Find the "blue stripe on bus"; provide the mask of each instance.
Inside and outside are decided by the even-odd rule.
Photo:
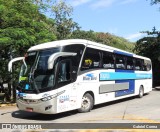
[[[119,69],[115,69],[115,72],[121,72],[134,73],[136,71],[133,70],[127,70]]]
[[[125,90],[116,91],[115,93],[115,97],[117,97],[126,95],[130,94],[134,94],[135,90],[135,80],[116,80],[115,83],[123,83],[128,82],[129,84],[129,89]]]
[[[152,74],[143,73],[139,73],[125,72],[101,72],[100,75],[100,81],[115,80],[127,80],[125,79],[129,80],[134,79],[132,80],[137,79],[151,79],[152,78]]]
[[[113,52],[117,54],[124,55],[128,56],[133,57],[133,54],[128,53],[119,51],[114,50]]]
[[[134,73],[134,70],[128,70],[130,71],[126,70],[116,69],[115,72],[115,74],[120,73],[121,73],[121,75],[125,76],[125,74],[127,79],[130,75],[132,79],[133,78],[135,79],[129,80],[116,80],[115,83],[123,83],[128,82],[129,84],[129,89],[125,90],[116,91],[115,93],[115,97],[126,96],[124,95],[134,94],[135,90],[135,85],[136,73]]]

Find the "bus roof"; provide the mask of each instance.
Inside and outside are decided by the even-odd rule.
[[[120,52],[126,54],[128,54],[129,56],[129,54],[135,57],[146,59],[148,59],[148,58],[136,55],[136,54],[129,52],[116,48],[102,44],[95,42],[83,39],[69,39],[65,40],[61,40],[49,42],[41,44],[36,45],[31,47],[31,48],[28,49],[28,51],[33,51],[45,49],[64,46],[66,45],[77,44],[82,44],[86,46],[90,46],[89,45],[97,47],[97,49],[100,48],[102,48],[114,51]]]
[[[38,50],[51,48],[65,46],[65,45],[76,44],[82,44],[86,45],[88,41],[87,40],[79,39],[69,39],[67,40],[61,40],[49,42],[40,44],[33,46],[31,48],[30,47],[28,51],[34,51]]]
[[[92,41],[81,39],[70,39],[66,40],[61,40],[49,42],[41,44],[39,44],[31,47],[31,49],[30,47],[28,51],[33,51],[45,49],[57,47],[68,45],[73,44],[82,44],[86,46],[89,45],[96,46],[97,48],[99,47],[111,50],[115,50],[127,53],[129,53],[129,52],[116,48],[109,46],[108,46],[104,44],[97,43]],[[131,53],[129,54],[134,54],[132,53]]]

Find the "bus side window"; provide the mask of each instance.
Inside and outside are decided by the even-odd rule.
[[[147,66],[147,71],[150,71],[151,69],[151,61],[147,61],[147,65],[146,68]]]
[[[148,60],[143,60],[143,67],[144,71],[150,71],[151,69],[151,62]]]
[[[125,69],[125,57],[121,55],[116,55],[116,68],[119,69]]]
[[[114,58],[113,54],[106,51],[106,53],[104,50],[103,55],[103,68],[110,69],[114,69]]]
[[[70,45],[67,45],[63,47],[62,51],[65,52],[70,52],[77,53],[77,55],[72,57],[71,56],[72,66],[72,71],[71,72],[72,76],[72,80],[73,82],[76,81],[77,77],[77,73],[79,66],[82,55],[84,51],[85,46],[81,44],[74,44]]]
[[[133,70],[134,68],[134,62],[132,57],[127,57],[126,62],[126,66],[127,70]]]
[[[142,65],[142,60],[140,59],[135,59],[135,70],[143,70]]]
[[[83,59],[81,70],[85,70],[97,68],[101,68],[102,66],[101,56],[101,52],[99,50],[90,48],[87,48],[84,56]]]

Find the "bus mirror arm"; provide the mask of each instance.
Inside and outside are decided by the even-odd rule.
[[[57,59],[59,57],[72,56],[76,56],[77,54],[78,53],[68,52],[58,52],[60,53],[55,53],[50,56],[48,60],[48,70],[54,69],[53,68],[55,59]]]
[[[23,60],[24,62],[24,57],[19,57],[12,59],[8,64],[8,71],[11,72],[12,72],[12,64],[17,61]]]

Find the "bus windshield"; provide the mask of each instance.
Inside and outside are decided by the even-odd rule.
[[[53,89],[54,87],[55,80],[54,79],[54,68],[50,70],[48,70],[48,59],[50,56],[51,55],[60,51],[60,48],[52,48],[54,49],[49,49],[38,51],[28,52],[26,56],[25,57],[25,62],[26,63],[22,64],[20,74],[19,80],[19,84],[18,88],[23,92],[35,93],[44,92]]]

